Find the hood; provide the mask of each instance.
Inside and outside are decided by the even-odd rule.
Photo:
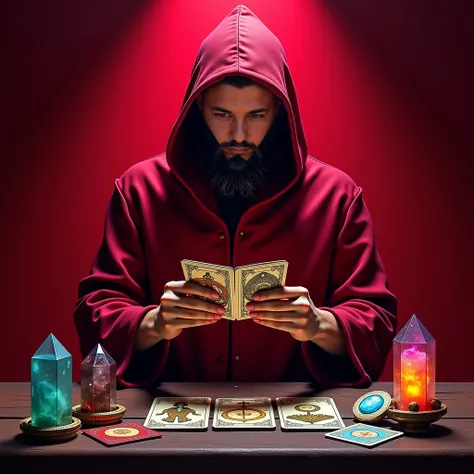
[[[230,75],[239,75],[246,76],[263,85],[279,97],[286,109],[295,165],[293,177],[278,194],[282,193],[296,182],[302,173],[307,154],[307,146],[299,111],[296,93],[283,47],[279,40],[247,6],[241,5],[235,7],[205,39],[199,49],[179,115],[172,129],[168,140],[166,152],[168,164],[175,175],[185,185],[198,201],[202,201],[203,189],[195,189],[199,186],[195,172],[191,170],[189,160],[181,152],[179,133],[185,118],[199,94],[205,89]]]

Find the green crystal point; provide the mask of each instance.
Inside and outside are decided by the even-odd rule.
[[[61,426],[71,423],[72,419],[72,358],[70,354],[52,333],[50,334],[31,358],[31,424],[38,428]]]

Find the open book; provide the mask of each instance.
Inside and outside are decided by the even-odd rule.
[[[222,305],[226,310],[222,317],[229,320],[241,320],[250,318],[246,305],[257,291],[274,288],[285,285],[288,263],[284,260],[280,260],[236,267],[223,266],[184,259],[181,262],[184,275],[186,281],[194,281],[204,286],[212,287],[220,296],[216,303]]]

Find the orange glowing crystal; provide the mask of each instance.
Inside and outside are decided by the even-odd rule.
[[[399,410],[417,409],[421,411],[428,411],[432,409],[430,403],[435,397],[435,384],[436,344],[434,339],[419,320],[417,316],[413,315],[393,340],[394,386],[394,392],[393,397]]]

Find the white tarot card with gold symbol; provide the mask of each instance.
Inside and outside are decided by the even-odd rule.
[[[235,272],[236,300],[235,306],[236,314],[236,319],[242,320],[250,318],[246,305],[251,300],[253,295],[259,291],[276,288],[285,285],[288,266],[288,262],[284,260],[277,260],[279,261],[266,262],[254,265],[249,265],[236,267]]]
[[[280,397],[276,399],[280,423],[282,430],[335,430],[346,427],[337,408],[333,399],[329,397]]]
[[[275,429],[276,425],[271,398],[265,397],[259,398],[216,398],[213,420],[213,428],[218,429]]]
[[[211,299],[208,300],[225,307],[226,311],[222,316],[222,318],[230,320],[234,319],[233,303],[234,297],[234,271],[232,267],[205,263],[186,259],[182,259],[181,263],[184,275],[186,281],[193,281],[203,286],[209,287],[219,294],[219,299],[215,300]]]
[[[199,430],[208,428],[210,414],[211,400],[209,397],[156,397],[153,401],[144,423],[145,427],[153,429],[166,430]]]

